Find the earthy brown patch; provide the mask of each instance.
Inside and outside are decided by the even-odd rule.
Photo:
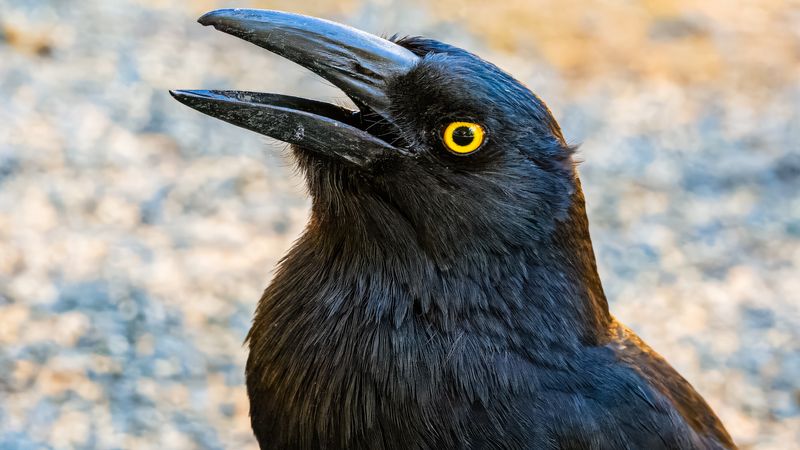
[[[501,2],[486,2],[482,0],[441,0],[429,6],[438,17],[462,24],[497,48],[522,54],[538,54],[572,80],[584,80],[610,74],[635,78],[661,77],[685,84],[708,83],[725,79],[732,83],[782,85],[797,77],[799,65],[800,37],[791,31],[792,12],[797,13],[797,3],[776,0],[739,2],[736,7],[723,0],[700,2],[685,0],[648,0],[640,2],[588,2],[576,0],[513,0]]]

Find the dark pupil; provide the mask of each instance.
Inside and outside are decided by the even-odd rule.
[[[475,137],[472,127],[460,126],[454,130],[452,137],[453,142],[460,146],[466,146],[472,143]]]

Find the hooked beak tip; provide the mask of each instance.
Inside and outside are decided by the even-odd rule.
[[[265,10],[258,10],[235,8],[224,8],[211,11],[202,15],[197,21],[204,26],[212,26],[218,30],[226,32],[226,28],[234,28],[241,27],[241,22],[249,20],[254,20],[258,21],[263,13],[270,12]]]
[[[193,94],[192,93],[192,92],[188,90],[169,90],[170,95],[176,100],[182,103],[185,103],[185,99]]]
[[[223,12],[235,11],[231,9],[219,9],[206,13],[196,20],[203,26],[216,25],[216,24],[223,14]]]

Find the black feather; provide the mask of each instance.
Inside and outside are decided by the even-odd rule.
[[[497,67],[461,49],[429,39],[397,36],[391,39],[422,58],[414,70],[389,82],[388,91],[398,138],[416,157],[383,161],[368,174],[298,147],[293,150],[313,198],[312,217],[303,235],[285,257],[258,306],[248,340],[247,382],[253,427],[262,448],[290,449],[345,448],[388,449],[466,448],[531,449],[705,449],[735,448],[726,430],[702,398],[666,362],[611,316],[596,268],[581,187],[574,167],[573,152],[549,110],[538,97]],[[483,124],[489,133],[486,146],[470,157],[453,156],[442,147],[438,134],[443,121],[469,120]]]

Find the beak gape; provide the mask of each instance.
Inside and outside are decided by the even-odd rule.
[[[360,112],[321,102],[283,95],[235,91],[178,90],[170,92],[178,101],[201,112],[239,126],[298,146],[321,155],[339,158],[359,166],[366,166],[378,160],[407,152],[366,131],[365,122],[383,122],[382,127],[393,127],[388,111],[390,103],[386,90],[388,81],[411,70],[420,58],[408,50],[387,40],[347,26],[316,18],[277,11],[242,9],[223,9],[204,14],[199,22],[253,43],[303,66],[334,84],[352,99]]]

